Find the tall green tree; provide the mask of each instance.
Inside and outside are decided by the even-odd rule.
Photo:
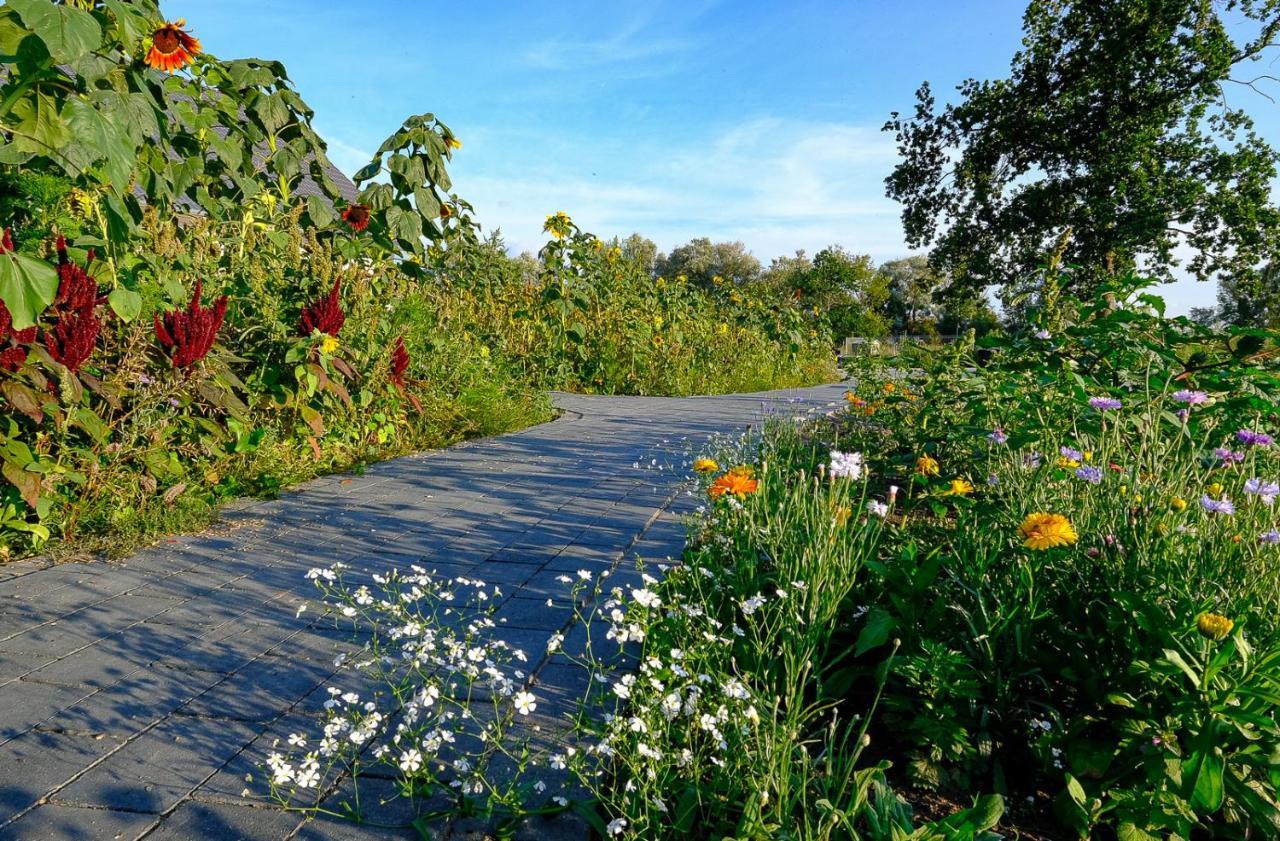
[[[1226,277],[1219,284],[1217,317],[1229,324],[1246,327],[1280,328],[1280,264],[1272,263],[1256,274],[1245,277]]]
[[[753,281],[760,275],[761,265],[741,241],[712,243],[709,238],[695,238],[688,243],[674,248],[668,256],[658,258],[656,270],[659,274],[669,277],[684,275],[689,281],[705,288],[713,288],[715,276],[738,285]]]
[[[938,109],[927,81],[918,91],[914,116],[893,115],[884,128],[895,133],[902,159],[886,181],[888,195],[903,203],[903,223],[909,245],[931,247],[931,264],[973,291],[1032,272],[1059,242],[1077,292],[1088,294],[1104,277],[1137,269],[1171,280],[1179,246],[1192,252],[1185,269],[1199,279],[1230,275],[1248,283],[1280,252],[1280,214],[1270,196],[1279,157],[1257,133],[1243,103],[1265,103],[1266,85],[1276,82],[1261,62],[1269,58],[1280,34],[1280,0],[1034,0],[1025,12],[1023,48],[1015,54],[1008,79],[963,82],[958,103]]]

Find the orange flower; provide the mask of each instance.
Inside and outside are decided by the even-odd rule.
[[[710,487],[708,493],[714,499],[718,499],[727,493],[740,498],[755,492],[758,488],[758,481],[747,476],[731,471],[716,479]]]
[[[180,19],[174,22],[161,25],[151,36],[151,48],[144,61],[149,67],[167,72],[179,70],[192,63],[202,49],[200,42],[185,30],[185,19]]]

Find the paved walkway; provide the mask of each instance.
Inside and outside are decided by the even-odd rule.
[[[557,395],[563,418],[520,432],[381,463],[358,475],[324,477],[276,500],[233,506],[218,530],[162,542],[118,564],[25,562],[0,567],[0,839],[411,839],[417,835],[323,821],[301,823],[297,815],[247,804],[241,794],[273,739],[289,732],[288,722],[319,715],[340,637],[295,608],[314,593],[304,571],[340,560],[371,571],[417,562],[446,575],[465,574],[500,584],[509,597],[497,613],[509,641],[535,653],[571,617],[545,607],[548,596],[564,594],[555,577],[584,568],[603,570],[636,555],[654,560],[679,555],[684,540],[680,517],[699,502],[686,492],[684,457],[710,434],[744,429],[768,412],[823,411],[840,400],[844,387],[833,385],[785,392],[694,398],[616,398]],[[539,678],[555,683],[550,669]]]

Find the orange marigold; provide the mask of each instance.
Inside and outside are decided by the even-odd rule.
[[[716,479],[709,488],[709,494],[713,499],[717,499],[727,494],[740,498],[757,491],[758,487],[758,480],[731,471]]]

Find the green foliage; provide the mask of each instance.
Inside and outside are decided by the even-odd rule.
[[[1251,282],[1280,245],[1280,213],[1270,199],[1278,155],[1254,130],[1250,117],[1223,88],[1233,82],[1246,86],[1268,79],[1249,67],[1266,57],[1280,29],[1280,5],[1272,0],[1251,0],[1214,4],[1191,0],[1115,0],[1067,3],[1032,0],[1025,14],[1023,49],[1014,56],[1009,79],[961,84],[959,101],[938,112],[928,83],[919,88],[914,116],[894,115],[885,128],[896,133],[902,160],[887,180],[888,195],[903,203],[903,223],[910,245],[932,245],[931,263],[973,292],[1032,272],[1057,242],[1065,262],[1081,267],[1072,280],[1077,291],[1089,297],[1104,280],[1143,266],[1164,281],[1171,278],[1175,247],[1184,242],[1194,253],[1186,267],[1199,279],[1225,275]]]

